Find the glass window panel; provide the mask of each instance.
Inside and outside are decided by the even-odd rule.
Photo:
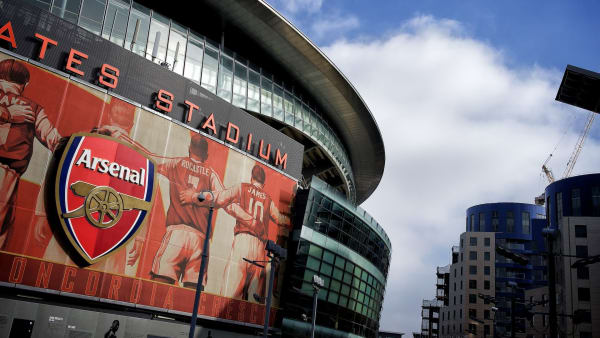
[[[294,103],[294,110],[295,114],[294,125],[297,129],[302,130],[302,104],[300,100],[296,97],[295,96]]]
[[[189,79],[199,84],[200,84],[202,69],[202,64],[204,49],[204,45],[203,41],[204,39],[194,33],[190,32],[188,39],[186,52],[184,72],[184,76]]]
[[[346,267],[346,271],[351,272],[351,274],[354,269],[354,264],[350,262],[347,262]]]
[[[321,300],[326,301],[327,299],[327,290],[321,290],[318,295],[320,301]]]
[[[238,107],[246,108],[247,86],[247,75],[247,67],[240,63],[236,61],[234,66],[235,66],[234,72],[233,95],[233,104]]]
[[[354,310],[354,309],[356,302],[354,300],[350,299],[348,302],[348,309],[353,310]]]
[[[83,0],[81,8],[81,14],[79,18],[79,26],[80,26],[95,34],[100,35],[102,30],[102,23],[103,23],[106,5],[106,0]]]
[[[358,293],[358,298],[356,299],[360,302],[364,302],[365,295],[362,293]]]
[[[341,293],[344,295],[348,296],[350,293],[350,287],[347,285],[343,284],[341,288]]]
[[[176,73],[182,75],[183,73],[186,52],[187,42],[187,28],[184,27],[172,21],[169,37],[168,44],[167,57],[166,61],[169,65],[171,70]]]
[[[154,12],[151,19],[148,41],[146,52],[146,58],[154,62],[159,64],[165,61],[166,57],[167,46],[169,31],[169,19]]]
[[[339,256],[337,256],[336,259],[335,265],[340,268],[343,269],[344,267],[345,259]]]
[[[326,263],[322,263],[321,266],[320,272],[328,276],[330,276],[332,273],[332,265]]]
[[[261,75],[261,114],[269,116],[272,116],[272,82],[267,78]]]
[[[344,273],[343,281],[346,283],[351,284],[352,280],[352,275],[348,273]]]
[[[336,292],[340,292],[341,284],[339,281],[333,280],[331,282],[330,288],[331,290]]]
[[[218,90],[217,92],[218,96],[231,103],[232,97],[233,73],[233,59],[223,55],[221,57],[221,66],[219,69],[218,86]]]
[[[51,12],[56,15],[72,23],[77,24],[80,10],[81,0],[55,0]]]
[[[343,273],[342,270],[338,269],[339,268],[334,268],[333,277],[337,279],[342,280]]]
[[[46,11],[49,11],[51,2],[51,0],[25,0],[25,2],[42,9]]]
[[[328,301],[333,303],[337,303],[338,302],[339,294],[332,292],[330,292],[328,297]]]
[[[310,270],[305,270],[303,278],[305,282],[306,281],[312,283],[313,279],[313,277],[315,274],[316,273]]]
[[[260,111],[260,75],[250,69],[249,73],[248,92],[248,96],[247,109],[251,111],[258,112]]]
[[[356,312],[361,313],[363,308],[362,304],[358,303],[356,303]]]
[[[356,278],[354,278],[353,281],[352,285],[354,285],[352,286],[358,289],[360,285],[360,279]]]
[[[309,254],[320,259],[323,251],[320,247],[312,245],[311,245],[309,250]]]
[[[218,64],[218,51],[207,46],[205,48],[205,53],[203,61],[202,75],[201,82],[201,86],[206,89],[213,93],[217,92],[216,91],[217,78]]]
[[[109,0],[108,7],[106,11],[106,15],[104,21],[104,25],[101,36],[120,46],[124,45],[125,38],[129,16],[130,4],[121,0]]]
[[[294,124],[294,100],[293,96],[290,92],[286,91],[284,93],[284,102],[285,118],[285,122],[290,125]]]
[[[339,301],[339,303],[337,303],[341,306],[345,306],[343,307],[347,306],[348,298],[344,296],[340,296]]]
[[[129,18],[129,22],[127,28],[127,32],[125,42],[125,48],[139,55],[144,56],[147,47],[150,22],[150,10],[147,8],[137,3],[133,2]]]
[[[328,263],[333,264],[334,260],[334,254],[328,251],[325,251],[323,256],[323,260]]]
[[[362,271],[360,268],[361,267],[356,266],[354,271],[354,275],[359,278],[360,278]]]
[[[330,278],[326,276],[320,276],[323,280],[324,284],[324,288],[329,288],[330,282]]]
[[[283,88],[279,86],[275,85],[273,88],[273,117],[279,120],[284,120],[283,101]]]
[[[304,122],[303,125],[303,130],[306,134],[310,135],[311,131],[311,126],[310,113],[308,108],[306,105],[302,105],[302,113]]]
[[[319,270],[320,261],[312,257],[308,257],[307,260],[307,267],[316,271],[320,271]]]

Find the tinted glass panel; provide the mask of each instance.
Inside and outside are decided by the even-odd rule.
[[[199,84],[201,79],[202,69],[202,64],[204,49],[203,38],[195,34],[191,33],[189,35],[186,52],[184,72],[184,76],[189,79]]]
[[[81,8],[81,14],[79,18],[79,26],[80,26],[98,35],[101,35],[102,26],[104,18],[104,14],[106,6],[106,0],[83,0]]]
[[[150,24],[149,37],[146,52],[146,58],[158,64],[165,62],[166,57],[168,34],[169,36],[169,19],[154,12]],[[105,30],[106,28],[106,21],[105,23]]]
[[[120,46],[124,45],[125,38],[129,16],[129,12],[130,8],[129,3],[119,0],[109,0],[108,7],[107,9],[102,32],[102,37],[106,38]]]
[[[131,9],[127,31],[125,45],[126,48],[139,55],[144,56],[145,54],[148,41],[148,37],[150,24],[150,10],[147,8],[134,2]]]
[[[219,52],[213,48],[205,47],[205,52],[203,62],[201,85],[204,88],[214,93],[216,92],[217,75],[218,67],[218,57]]]
[[[169,65],[171,70],[178,74],[182,75],[183,73],[186,52],[187,42],[187,29],[184,27],[173,22],[172,21],[170,32],[168,44],[167,58],[166,60]]]
[[[75,24],[77,24],[80,10],[81,0],[55,0],[51,12],[56,15],[62,18]]]

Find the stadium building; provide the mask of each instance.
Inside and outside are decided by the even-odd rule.
[[[277,336],[306,336],[312,319],[312,279],[315,274],[325,281],[318,294],[317,336],[342,337],[377,336],[392,247],[384,229],[360,206],[377,187],[384,171],[385,153],[381,133],[366,103],[337,67],[307,38],[264,1],[203,1],[192,10],[166,2],[159,3],[125,0],[5,0],[0,2],[0,278],[0,336],[23,337],[147,337],[187,337],[198,278],[204,271],[196,337],[246,337],[263,331],[270,273],[274,275],[271,310],[269,314],[270,334]],[[269,240],[287,249],[287,259],[272,272],[266,250]]]

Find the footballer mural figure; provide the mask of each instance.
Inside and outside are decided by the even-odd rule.
[[[217,195],[215,205],[222,207],[238,204],[246,212],[233,215],[236,219],[236,224],[234,228],[234,239],[225,271],[225,277],[230,276],[227,285],[231,285],[233,289],[229,292],[225,292],[226,284],[220,294],[234,298],[248,300],[248,290],[253,281],[257,280],[258,284],[260,303],[264,297],[265,289],[265,270],[243,260],[245,258],[252,261],[262,261],[266,260],[265,246],[268,239],[268,227],[270,220],[281,226],[290,226],[290,221],[289,217],[280,213],[272,199],[264,189],[266,181],[266,175],[264,169],[256,163],[252,169],[250,183],[241,183],[222,191]],[[232,267],[232,263],[237,265],[237,269]]]
[[[23,96],[23,92],[30,80],[30,73],[23,63],[10,59],[0,61],[0,211],[0,250],[4,247],[9,232],[13,222],[18,185],[21,175],[27,170],[33,151],[34,138],[53,152],[56,148],[61,138],[60,134],[49,120],[42,107],[30,99]]]
[[[202,135],[194,133],[191,138],[188,157],[183,157],[167,159],[157,159],[158,167],[158,172],[169,179],[170,201],[166,217],[166,231],[161,244],[155,255],[150,275],[152,279],[172,284],[182,283],[184,287],[195,288],[200,268],[203,244],[206,237],[209,201],[198,202],[197,196],[204,191],[211,191],[216,194],[223,189],[223,185],[217,173],[206,163],[208,156],[208,143]]]

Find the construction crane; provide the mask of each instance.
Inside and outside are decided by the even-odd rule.
[[[583,147],[585,141],[590,130],[596,114],[595,112],[590,112],[586,125],[578,140],[569,160],[566,168],[563,174],[563,178],[566,178],[570,176],[572,172],[579,155]]]
[[[567,178],[571,175],[575,165],[583,147],[585,141],[588,135],[594,120],[597,113],[591,111],[589,115],[584,129],[580,135],[578,139],[574,149],[570,157],[564,172],[563,173],[563,178]],[[542,170],[546,177],[549,183],[553,183],[555,180],[554,176],[550,168],[547,166],[550,159],[552,158],[553,154],[550,154],[542,166]],[[545,194],[540,195],[535,198],[535,203],[539,205],[544,205],[545,201]]]

